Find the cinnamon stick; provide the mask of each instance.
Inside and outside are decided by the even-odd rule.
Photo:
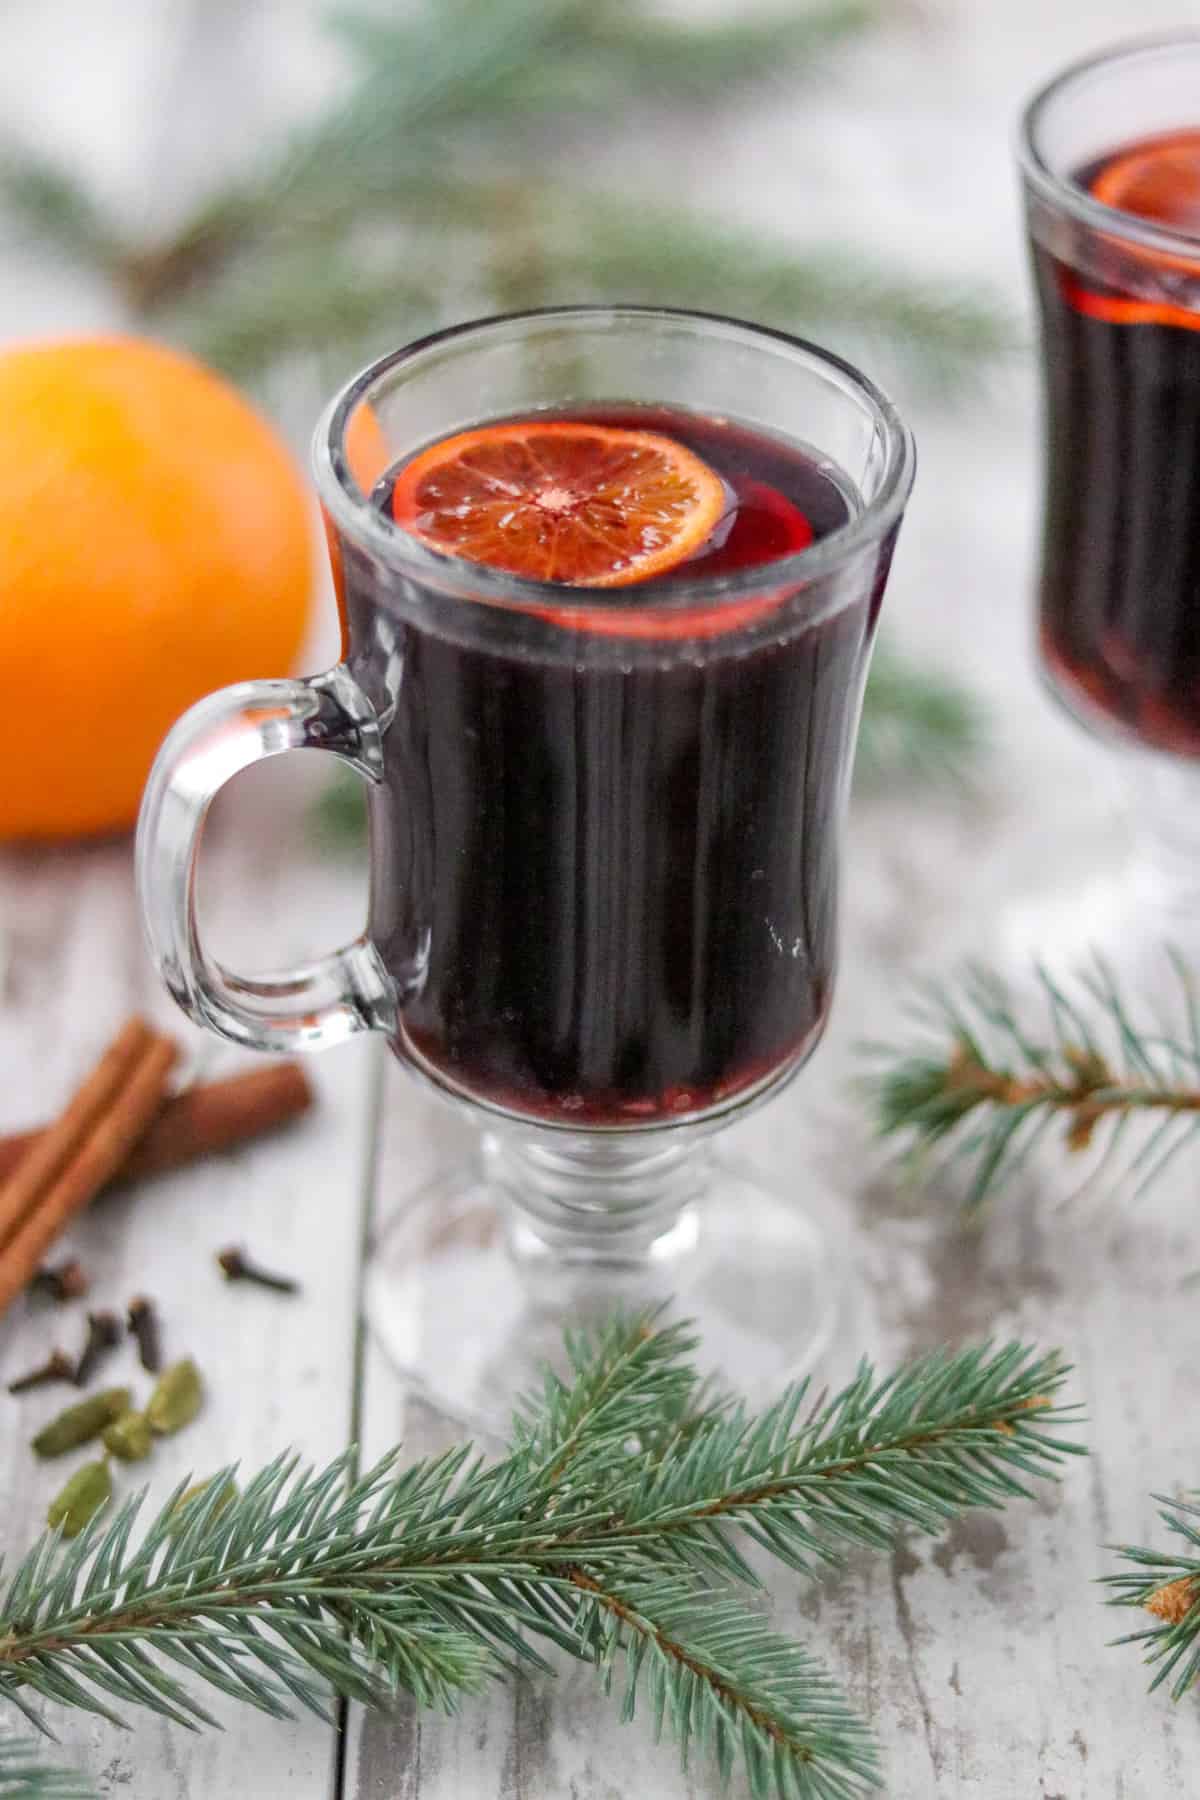
[[[285,1125],[311,1107],[313,1096],[310,1083],[299,1063],[287,1062],[244,1071],[219,1081],[196,1086],[165,1100],[158,1114],[112,1179],[118,1183],[166,1172],[209,1154],[222,1152]],[[47,1130],[43,1127],[0,1137],[0,1184],[5,1180]]]
[[[0,1188],[0,1249],[18,1231],[41,1193],[62,1174],[90,1132],[112,1104],[156,1038],[144,1020],[134,1016],[124,1026],[72,1098],[63,1113],[50,1125]]]
[[[0,1313],[27,1285],[47,1250],[71,1220],[120,1168],[160,1107],[167,1079],[178,1052],[172,1041],[155,1035],[143,1021],[134,1018],[124,1027],[58,1119],[40,1138],[0,1188]]]

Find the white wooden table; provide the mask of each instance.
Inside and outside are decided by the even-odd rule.
[[[882,1735],[896,1800],[1029,1800],[1161,1800],[1193,1794],[1200,1725],[1194,1708],[1147,1698],[1133,1657],[1103,1649],[1113,1626],[1090,1583],[1107,1564],[1100,1542],[1153,1533],[1149,1489],[1169,1487],[1196,1467],[1200,1315],[1186,1279],[1200,1264],[1194,1172],[1182,1171],[1128,1218],[1119,1205],[1056,1207],[1064,1182],[1005,1193],[983,1233],[963,1228],[948,1201],[906,1191],[882,1168],[844,1091],[855,1036],[888,1025],[898,962],[936,947],[951,912],[941,877],[954,843],[964,902],[974,904],[971,864],[988,836],[1017,833],[1021,812],[999,793],[985,826],[957,811],[860,807],[852,829],[846,962],[836,1023],[821,1055],[789,1095],[740,1129],[742,1152],[822,1213],[850,1268],[850,1300],[825,1372],[836,1380],[863,1349],[888,1361],[939,1342],[1012,1334],[1065,1346],[1078,1363],[1093,1455],[1032,1505],[966,1520],[939,1543],[905,1542],[889,1557],[856,1555],[846,1576],[817,1591],[786,1575],[776,1585],[778,1617],[819,1648]],[[169,1354],[195,1353],[211,1391],[201,1420],[155,1453],[152,1493],[235,1457],[251,1468],[289,1444],[320,1460],[357,1435],[368,1458],[401,1439],[413,1455],[450,1442],[450,1427],[406,1395],[357,1319],[363,1247],[439,1159],[462,1152],[460,1122],[365,1046],[351,1045],[313,1065],[321,1096],[311,1117],[276,1140],[99,1202],[68,1239],[95,1275],[94,1303],[120,1307],[139,1289],[159,1301]],[[587,1670],[565,1669],[556,1683],[522,1682],[466,1706],[458,1719],[351,1717],[342,1736],[307,1718],[284,1726],[216,1701],[225,1731],[197,1736],[142,1718],[128,1735],[71,1715],[55,1719],[67,1751],[120,1800],[215,1800],[235,1791],[300,1800],[692,1800],[717,1793],[701,1771],[686,1781],[640,1726],[621,1730]],[[140,948],[126,843],[89,850],[2,858],[0,901],[11,957],[0,1024],[0,1130],[34,1121],[54,1107],[118,1020],[135,1005],[173,1026]],[[274,772],[246,785],[214,829],[204,886],[217,942],[244,960],[263,939],[263,919],[288,921],[273,942],[288,959],[327,939],[354,906],[344,871],[304,852],[303,783]],[[19,1550],[37,1530],[61,1469],[34,1462],[27,1441],[64,1400],[53,1388],[0,1404],[0,1492],[6,1549]],[[72,1349],[83,1313],[27,1305],[0,1324],[0,1382],[40,1359],[53,1341]],[[294,1301],[220,1281],[213,1252],[232,1241],[299,1278],[305,1291]],[[112,1365],[113,1377],[145,1385],[127,1348]],[[232,1068],[239,1058],[218,1048],[210,1066]]]
[[[815,1063],[788,1095],[739,1129],[742,1153],[822,1214],[850,1269],[850,1299],[824,1373],[836,1380],[864,1349],[888,1361],[939,1342],[1012,1334],[1063,1345],[1078,1364],[1092,1456],[1032,1505],[968,1519],[938,1543],[903,1543],[891,1557],[856,1556],[844,1577],[816,1591],[785,1575],[776,1585],[778,1619],[817,1647],[880,1731],[894,1800],[1172,1800],[1197,1793],[1200,1714],[1147,1696],[1135,1657],[1103,1648],[1115,1625],[1091,1583],[1111,1563],[1100,1543],[1156,1536],[1150,1492],[1200,1477],[1200,1312],[1186,1278],[1200,1266],[1195,1164],[1181,1166],[1136,1210],[1086,1197],[1062,1208],[1070,1179],[1054,1166],[1000,1200],[982,1232],[963,1228],[948,1198],[905,1192],[879,1163],[847,1084],[855,1039],[887,1033],[904,971],[989,945],[1018,897],[1114,855],[1101,757],[1051,712],[1030,674],[1026,638],[1035,505],[1035,408],[1029,371],[1019,366],[955,419],[917,416],[923,465],[887,608],[898,641],[957,669],[992,701],[995,742],[980,795],[968,804],[891,795],[856,807],[847,854],[844,965],[833,1028]],[[96,1302],[116,1306],[143,1289],[161,1304],[169,1353],[194,1352],[210,1380],[203,1419],[156,1455],[152,1491],[235,1457],[252,1467],[289,1443],[320,1460],[357,1435],[369,1457],[401,1438],[413,1455],[447,1441],[448,1426],[406,1395],[359,1324],[360,1278],[367,1244],[440,1157],[459,1152],[463,1126],[359,1043],[314,1064],[319,1106],[285,1137],[98,1204],[69,1240],[97,1275]],[[883,39],[806,104],[829,159],[828,180],[799,160],[792,95],[713,121],[694,178],[714,207],[733,201],[779,230],[836,228],[922,266],[989,275],[1013,292],[1023,278],[1007,138],[1016,102],[1039,74],[1090,43],[1199,14],[1176,0],[1100,0],[1048,9],[1042,0],[961,0],[937,32]],[[718,1791],[702,1769],[686,1780],[640,1726],[621,1730],[586,1670],[565,1669],[556,1683],[521,1682],[465,1707],[459,1719],[349,1717],[341,1734],[308,1719],[282,1726],[216,1701],[225,1731],[194,1736],[145,1718],[129,1734],[60,1714],[62,1743],[106,1793],[127,1800],[272,1800],[699,1800]],[[0,1002],[0,1131],[52,1113],[120,1018],[136,1006],[178,1027],[146,964],[132,898],[130,846],[0,856],[0,926],[9,952]],[[307,773],[278,767],[249,778],[222,803],[206,856],[203,899],[218,950],[245,966],[296,960],[354,929],[362,906],[362,872],[316,850],[306,829]],[[35,1465],[26,1442],[60,1400],[53,1390],[0,1404],[0,1502],[5,1550],[18,1551],[38,1527],[59,1472]],[[0,327],[29,328],[89,318],[87,294],[64,295],[34,273],[6,294]],[[0,1323],[0,1383],[81,1325],[30,1307]],[[212,1253],[232,1241],[302,1280],[295,1302],[219,1281]],[[190,1038],[218,1070],[238,1058]],[[27,92],[19,54],[2,81]]]

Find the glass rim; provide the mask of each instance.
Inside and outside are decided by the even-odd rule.
[[[686,581],[672,576],[635,584],[639,606],[648,598],[668,610],[761,596],[765,587],[806,586],[850,560],[856,552],[881,538],[902,517],[915,473],[915,446],[911,433],[887,394],[846,359],[804,338],[716,313],[651,305],[586,303],[523,310],[473,319],[432,332],[376,359],[346,384],[325,407],[312,438],[312,466],[320,499],[339,529],[406,575],[451,596],[513,609],[533,607],[628,609],[632,588],[573,585],[511,575],[431,548],[383,516],[358,487],[339,452],[351,411],[384,375],[459,338],[488,335],[531,321],[600,322],[654,318],[716,328],[719,334],[775,344],[834,371],[865,400],[874,417],[884,445],[885,460],[878,491],[846,523],[806,548],[748,569]]]
[[[1017,144],[1018,160],[1025,179],[1034,191],[1085,225],[1158,254],[1196,260],[1200,236],[1162,226],[1096,199],[1072,178],[1053,169],[1041,150],[1038,133],[1048,109],[1080,80],[1109,65],[1130,62],[1173,49],[1190,49],[1200,52],[1200,29],[1185,28],[1130,38],[1080,57],[1063,67],[1032,94],[1020,116]]]

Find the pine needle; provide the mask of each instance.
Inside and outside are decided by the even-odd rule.
[[[660,1730],[705,1752],[723,1778],[739,1763],[755,1800],[854,1800],[879,1786],[874,1738],[811,1654],[773,1629],[738,1593],[756,1581],[731,1532],[735,1526],[792,1567],[810,1573],[838,1562],[852,1548],[885,1546],[901,1528],[937,1532],[965,1506],[1003,1504],[1078,1450],[1059,1434],[1078,1417],[1059,1397],[1067,1367],[1016,1345],[926,1358],[884,1379],[866,1364],[834,1400],[812,1403],[802,1384],[757,1416],[710,1392],[694,1365],[691,1332],[641,1314],[568,1339],[569,1381],[550,1374],[517,1413],[509,1454],[486,1466],[466,1446],[402,1469],[394,1454],[359,1476],[348,1454],[318,1472],[279,1457],[229,1499],[227,1470],[186,1501],[178,1491],[139,1531],[140,1497],[66,1544],[43,1539],[16,1568],[0,1601],[0,1695],[39,1723],[38,1700],[89,1710],[111,1720],[136,1707],[197,1729],[211,1720],[195,1690],[208,1687],[280,1718],[297,1704],[327,1717],[333,1693],[372,1704],[400,1690],[445,1711],[517,1662],[544,1668],[539,1641],[596,1665],[607,1688],[620,1678],[623,1718],[642,1696]]]
[[[1195,978],[1183,961],[1170,957],[1188,1027],[1182,1034],[1164,1018],[1137,1025],[1110,970],[1099,957],[1069,981],[1058,980],[1042,967],[1035,970],[1041,1016],[1035,1025],[1005,982],[981,966],[969,967],[955,986],[928,985],[915,991],[908,1010],[915,1026],[907,1042],[863,1047],[870,1071],[861,1084],[871,1102],[878,1134],[916,1153],[939,1151],[948,1164],[965,1166],[967,1205],[976,1206],[1021,1163],[1036,1142],[1055,1127],[1067,1151],[1079,1154],[1107,1135],[1112,1146],[1136,1120],[1151,1128],[1127,1164],[1125,1178],[1134,1177],[1139,1194],[1200,1131],[1200,1031],[1195,1004]]]

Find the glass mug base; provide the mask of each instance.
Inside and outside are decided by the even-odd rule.
[[[655,1149],[577,1138],[568,1151],[486,1137],[481,1162],[437,1176],[387,1221],[374,1247],[365,1295],[370,1327],[390,1361],[423,1397],[470,1430],[503,1440],[517,1400],[535,1387],[544,1364],[566,1373],[563,1332],[627,1309],[663,1308],[663,1318],[691,1320],[701,1337],[703,1362],[723,1384],[756,1403],[774,1399],[787,1381],[809,1372],[830,1342],[837,1316],[839,1279],[820,1232],[804,1210],[699,1143]],[[563,1190],[572,1185],[587,1192],[572,1205]]]

